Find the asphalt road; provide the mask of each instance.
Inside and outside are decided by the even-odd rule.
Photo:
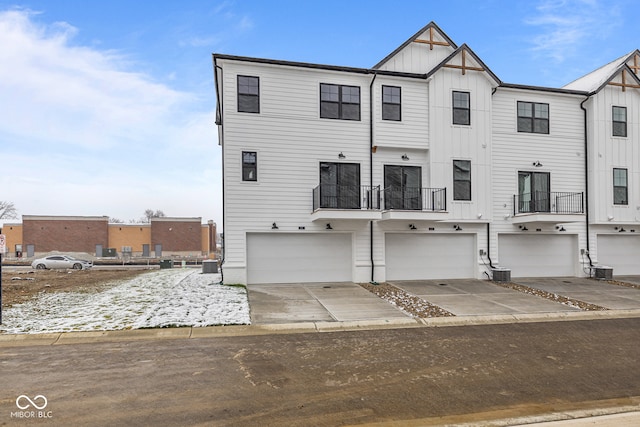
[[[332,426],[420,419],[420,426],[537,414],[566,410],[637,404],[640,391],[639,349],[640,319],[621,319],[431,328],[390,329],[366,331],[115,342],[18,347],[0,347],[0,425],[77,426],[156,426],[207,425],[252,426]]]

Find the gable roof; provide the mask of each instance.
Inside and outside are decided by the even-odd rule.
[[[489,75],[491,79],[493,79],[497,86],[502,85],[502,81],[495,75],[473,51],[466,43],[458,48],[453,52],[438,65],[428,72],[426,76],[428,78],[434,74],[442,68],[451,68],[460,69],[463,75],[467,70],[483,72]],[[460,65],[450,64],[451,61],[459,55],[461,55],[462,64]],[[466,60],[468,54],[479,66],[467,65]]]
[[[640,69],[638,62],[640,59],[640,50],[635,50],[583,76],[564,86],[564,89],[585,91],[592,94],[598,92],[613,80],[619,73],[629,71],[635,81],[640,85],[640,80],[637,73]],[[634,70],[627,64],[632,58],[634,61]]]
[[[431,48],[435,45],[441,45],[441,42],[432,40],[426,41],[422,41],[418,40],[418,37],[429,29],[431,36],[435,30],[445,41],[445,44],[450,46],[456,50],[457,46],[440,28],[432,21],[413,35],[397,48],[378,63],[371,68],[375,70],[378,69],[395,56],[406,47],[413,42],[421,42],[430,44]]]

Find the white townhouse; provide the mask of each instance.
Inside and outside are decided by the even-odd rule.
[[[436,24],[431,22],[371,69],[356,68],[214,54],[218,135],[223,152],[224,256],[222,267],[226,283],[267,283],[400,280],[492,277],[495,267],[509,268],[514,276],[588,275],[597,263],[613,266],[615,274],[640,274],[640,170],[638,114],[640,107],[637,53],[625,57],[563,88],[546,88],[503,83],[466,44],[457,46]]]

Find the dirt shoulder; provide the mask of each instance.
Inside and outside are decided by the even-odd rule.
[[[2,272],[2,307],[9,307],[14,304],[22,303],[41,293],[68,292],[91,292],[100,290],[147,272],[149,270],[91,270],[35,270],[15,272]]]

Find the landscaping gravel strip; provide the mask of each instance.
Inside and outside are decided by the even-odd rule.
[[[606,283],[619,286],[632,288],[636,289],[640,289],[640,285],[632,283],[616,280],[608,280]]]
[[[491,282],[499,286],[532,295],[541,297],[571,307],[579,308],[584,311],[604,311],[608,310],[607,308],[560,295],[542,290],[519,284],[508,282]]]
[[[450,317],[455,315],[452,313],[428,302],[416,296],[410,294],[388,283],[381,283],[377,284],[367,283],[360,283],[361,286],[416,318]]]

